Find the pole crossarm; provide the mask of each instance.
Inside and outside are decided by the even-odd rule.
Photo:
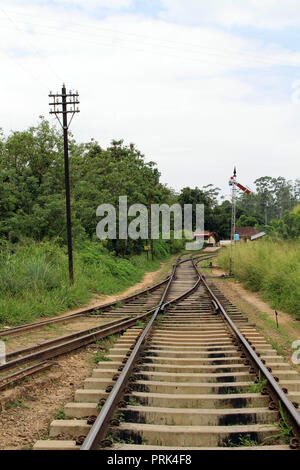
[[[65,86],[63,84],[62,93],[53,93],[50,91],[49,95],[48,95],[50,99],[54,100],[48,104],[52,108],[49,113],[51,114],[55,114],[60,124],[63,129],[65,128],[60,119],[59,120],[59,115],[65,115],[72,114],[71,119],[66,121],[67,130],[69,128],[75,114],[80,112],[78,106],[80,103],[78,99],[79,95],[78,91],[74,92],[70,91],[67,93]],[[70,109],[67,108],[70,107]]]

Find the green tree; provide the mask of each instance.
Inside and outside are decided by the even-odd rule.
[[[248,216],[244,214],[240,216],[236,223],[237,227],[245,227],[249,226],[253,227],[258,224],[258,222],[256,218],[252,216]]]

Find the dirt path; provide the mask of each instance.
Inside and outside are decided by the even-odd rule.
[[[94,295],[94,296],[89,303],[83,305],[79,308],[68,311],[53,318],[62,317],[74,313],[76,313],[84,309],[95,307],[99,307],[105,304],[116,301],[121,300],[126,297],[132,295],[149,287],[161,281],[166,277],[168,272],[174,261],[177,257],[177,255],[168,260],[167,262],[163,262],[158,270],[153,272],[149,272],[145,273],[143,280],[139,283],[132,286],[122,292],[111,295]]]
[[[275,311],[267,302],[263,301],[259,294],[248,290],[243,287],[240,282],[226,279],[220,282],[224,286],[222,290],[226,290],[229,294],[234,296],[236,299],[241,298],[250,305],[256,310],[265,313],[271,320],[275,321]],[[300,339],[300,322],[291,316],[293,315],[287,313],[280,310],[277,310],[279,322],[279,325],[285,328],[290,334],[295,336],[297,340]],[[214,270],[213,268],[212,273],[213,276],[219,276],[226,273],[219,269]]]
[[[275,312],[268,303],[262,300],[259,294],[249,291],[242,286],[239,282],[229,279],[212,279],[212,281],[221,292],[248,317],[249,321],[256,324],[256,327],[281,355],[285,357],[287,361],[300,372],[300,366],[295,366],[291,361],[291,357],[293,353],[292,344],[295,340],[300,340],[300,322],[287,313],[282,311],[278,311],[279,328],[277,328],[276,321]],[[220,276],[225,273],[220,269],[213,269],[209,271],[205,269],[207,275]]]

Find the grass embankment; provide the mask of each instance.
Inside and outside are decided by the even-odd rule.
[[[100,242],[86,242],[81,247],[74,250],[74,268],[75,282],[71,286],[68,277],[68,260],[65,249],[52,242],[35,243],[31,242],[25,242],[13,247],[13,251],[6,245],[0,249],[0,326],[27,323],[39,318],[54,315],[88,302],[94,293],[106,295],[119,292],[141,281],[145,273],[158,270],[162,261],[170,258],[172,250],[162,246],[158,247],[155,260],[148,260],[145,253],[125,259],[119,258],[108,252]]]
[[[237,244],[235,250],[234,269],[235,277],[242,282],[245,287],[252,291],[261,293],[264,300],[269,302],[272,308],[279,309],[292,314],[300,321],[300,242],[288,242],[286,241],[274,242],[267,240],[244,244]],[[218,263],[225,271],[229,271],[230,248],[219,251]]]

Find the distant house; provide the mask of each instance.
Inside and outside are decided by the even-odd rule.
[[[204,240],[205,243],[209,246],[216,246],[217,242],[218,236],[216,232],[204,232],[202,233],[194,233],[194,235],[196,239],[196,241],[199,240]]]
[[[258,234],[251,236],[251,241],[254,241],[259,239],[266,235],[266,233],[264,232],[259,232]]]
[[[235,233],[238,234],[241,242],[246,242],[253,241],[260,238],[265,235],[265,233],[258,230],[253,227],[249,226],[247,227],[236,227]]]

